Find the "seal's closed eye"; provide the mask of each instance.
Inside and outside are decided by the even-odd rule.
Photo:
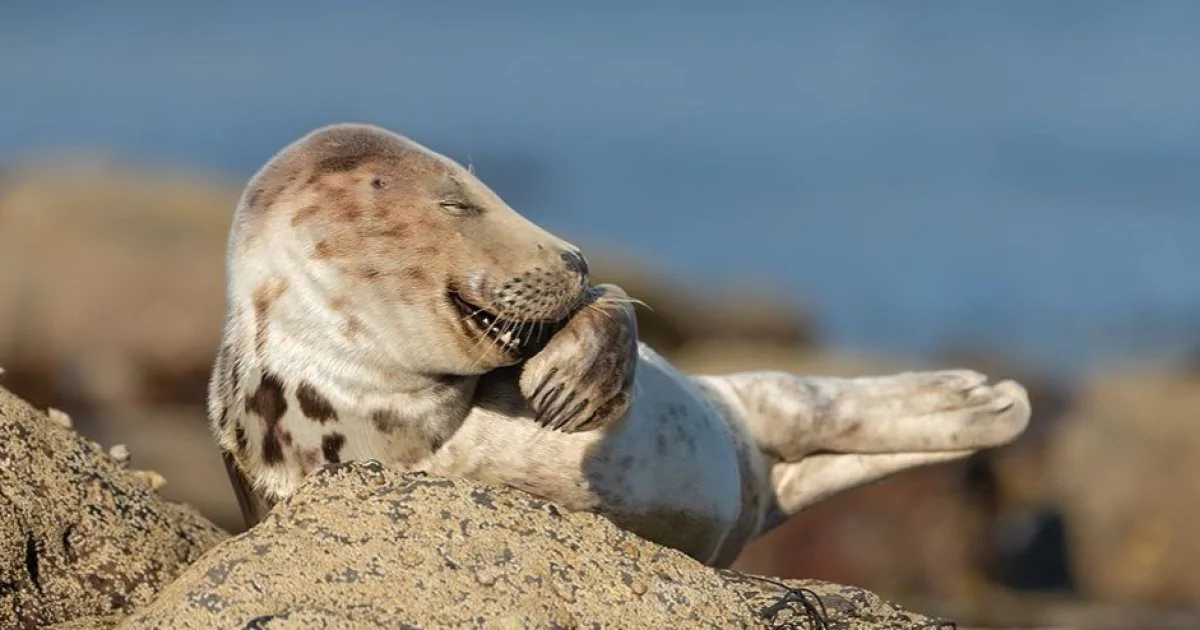
[[[439,205],[444,209],[455,215],[462,216],[483,214],[483,209],[477,206],[464,201],[452,201],[442,201]]]

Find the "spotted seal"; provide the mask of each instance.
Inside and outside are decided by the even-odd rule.
[[[1009,442],[1022,432],[1031,413],[1025,390],[1015,382],[988,384],[985,376],[969,371],[914,372],[855,378],[806,377],[771,371],[715,375],[685,375],[638,339],[633,300],[615,285],[591,285],[586,259],[578,248],[522,217],[463,166],[401,135],[367,124],[339,124],[315,130],[282,149],[248,182],[236,209],[227,248],[227,318],[209,386],[208,409],[211,426],[249,525],[294,491],[310,471],[329,463],[371,459],[402,469],[512,486],[571,509],[597,512],[621,527],[714,566],[729,566],[745,544],[821,498],[913,467],[955,459]]]

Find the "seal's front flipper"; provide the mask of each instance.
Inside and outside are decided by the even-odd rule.
[[[273,503],[263,498],[260,493],[256,492],[247,478],[237,465],[232,454],[227,451],[222,451],[223,461],[231,484],[235,492],[247,528],[251,528],[261,521],[272,507]]]
[[[600,429],[623,417],[631,402],[638,348],[636,319],[632,303],[624,291],[614,285],[606,284],[590,289],[583,307],[554,335],[543,349],[524,364],[519,383],[520,389],[534,413],[536,421],[544,427],[565,432],[575,432]]]
[[[963,369],[932,372],[910,372],[881,376],[852,378],[800,377],[781,372],[748,372],[719,377],[700,377],[700,382],[735,407],[762,451],[778,461],[795,462],[817,452],[872,454],[930,453],[985,449],[1008,444],[1024,431],[1031,415],[1027,393],[1020,384],[1009,380],[990,385],[985,375]]]

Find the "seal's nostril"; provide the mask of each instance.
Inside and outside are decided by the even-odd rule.
[[[569,270],[574,272],[581,276],[587,277],[589,271],[587,263],[581,252],[574,250],[561,252],[560,256]]]

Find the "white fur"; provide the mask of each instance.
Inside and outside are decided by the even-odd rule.
[[[984,376],[966,371],[908,373],[852,379],[806,378],[775,372],[695,376],[683,375],[645,344],[638,345],[632,403],[625,414],[593,430],[562,432],[541,428],[515,384],[494,376],[513,360],[488,343],[467,349],[441,284],[426,283],[423,290],[399,294],[390,284],[357,282],[312,255],[314,236],[289,221],[299,209],[318,201],[308,189],[284,194],[268,211],[240,206],[230,241],[229,309],[223,352],[210,387],[210,415],[222,449],[238,458],[230,474],[243,476],[266,503],[289,496],[316,464],[311,456],[333,432],[345,439],[336,457],[341,461],[373,459],[397,467],[514,486],[572,509],[597,511],[636,533],[715,565],[728,565],[746,543],[817,500],[909,468],[954,459],[1011,441],[1024,430],[1031,411],[1024,390],[1014,382],[986,385]],[[394,141],[425,158],[425,168],[388,176],[457,177],[470,195],[489,212],[470,227],[481,243],[450,244],[425,266],[438,283],[450,277],[477,291],[527,269],[549,270],[571,246],[528,222],[457,164],[396,136]],[[247,402],[265,373],[278,380],[286,407],[277,424],[290,441],[282,464],[262,461],[266,419],[248,411]],[[320,423],[302,413],[297,387],[313,386],[336,411],[337,421]],[[432,199],[405,199],[406,216],[448,222]],[[266,308],[266,335],[260,335],[254,295],[277,285],[283,287]],[[320,145],[322,134],[387,134],[379,130],[316,131],[311,142]],[[380,430],[372,418],[383,412],[393,416],[397,430]],[[341,331],[348,315],[357,319],[357,335]],[[233,426],[245,429],[246,448],[237,447]],[[420,234],[416,240],[439,239],[439,234]],[[303,141],[283,152],[303,150]],[[406,251],[386,252],[402,260]]]

